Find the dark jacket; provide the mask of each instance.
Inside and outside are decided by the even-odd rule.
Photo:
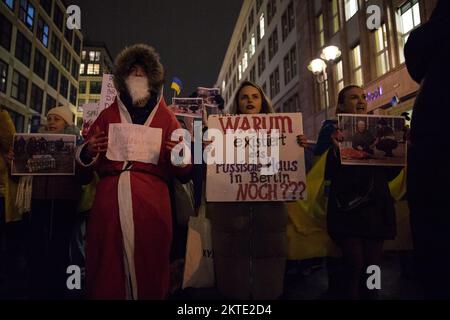
[[[429,21],[412,32],[409,37],[404,50],[407,68],[411,76],[417,83],[421,84],[421,88],[415,102],[411,130],[411,141],[414,147],[426,146],[428,158],[449,155],[450,137],[450,127],[448,123],[450,116],[450,62],[448,58],[450,53],[450,0],[440,0]]]

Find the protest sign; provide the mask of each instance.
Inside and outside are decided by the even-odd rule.
[[[212,115],[208,120],[208,137],[214,141],[206,149],[207,163],[207,181],[206,194],[208,202],[260,201],[282,201],[302,199],[306,199],[304,151],[297,143],[297,136],[303,133],[301,113],[285,113],[283,114],[269,114],[222,116]]]

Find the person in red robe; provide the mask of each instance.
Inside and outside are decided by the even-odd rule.
[[[162,93],[164,72],[157,53],[152,47],[142,44],[137,44],[123,50],[115,60],[114,84],[119,94],[113,104],[101,112],[88,133],[86,143],[78,149],[77,158],[82,165],[95,169],[100,177],[88,225],[86,247],[86,291],[88,299],[167,299],[169,287],[169,258],[172,236],[172,221],[168,187],[166,182],[173,177],[183,180],[188,180],[192,165],[172,163],[171,151],[179,142],[171,141],[172,132],[180,127],[174,115],[166,106]],[[113,128],[129,125],[159,138],[148,143],[141,143],[141,152],[137,155],[129,152],[127,143],[118,146],[116,137]],[[122,153],[117,154],[118,147],[122,147]],[[147,155],[140,159],[141,154]]]

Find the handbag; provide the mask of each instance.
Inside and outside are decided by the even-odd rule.
[[[214,265],[211,235],[211,227],[209,219],[206,218],[205,211],[205,205],[203,202],[199,209],[199,214],[195,217],[193,216],[189,217],[188,230],[186,249],[185,263],[182,288],[184,289],[188,287],[197,288],[213,287],[215,284]]]

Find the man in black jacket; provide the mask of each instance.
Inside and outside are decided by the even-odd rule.
[[[408,196],[411,215],[411,223],[418,274],[424,285],[426,298],[450,298],[450,122],[450,60],[448,59],[450,51],[450,0],[440,0],[429,21],[411,33],[405,48],[406,65],[411,76],[415,81],[421,84],[421,88],[416,100],[413,113],[411,132],[411,141],[412,145],[408,157]]]

